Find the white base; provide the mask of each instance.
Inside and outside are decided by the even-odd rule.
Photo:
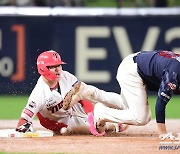
[[[5,138],[18,138],[16,137],[22,138],[26,138],[41,137],[51,137],[53,136],[53,132],[50,131],[38,130],[37,131],[24,133],[16,132],[15,129],[1,129],[0,132],[0,137]]]

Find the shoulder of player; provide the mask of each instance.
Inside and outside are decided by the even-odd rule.
[[[67,71],[62,71],[61,73],[61,77],[69,78],[74,77],[75,77],[73,74]]]
[[[38,79],[38,80],[37,84],[36,84],[31,93],[29,97],[29,98],[33,98],[33,100],[36,99],[41,98],[44,94],[44,89],[47,89],[44,87],[48,87],[43,81],[41,77]]]

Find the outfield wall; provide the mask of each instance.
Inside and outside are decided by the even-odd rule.
[[[119,92],[120,89],[116,80],[116,71],[121,60],[129,54],[141,50],[163,49],[167,50],[180,51],[180,8],[162,9],[106,9],[98,8],[100,9],[45,8],[21,8],[11,7],[11,10],[7,7],[1,7],[0,10],[0,94],[29,94],[36,83],[39,76],[36,69],[36,58],[42,51],[52,49],[57,51],[61,54],[62,58],[67,64],[62,67],[75,75],[81,80],[94,85],[105,90]]]

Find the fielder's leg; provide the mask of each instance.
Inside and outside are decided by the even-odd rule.
[[[88,119],[90,124],[90,131],[93,135],[97,136],[101,136],[105,135],[105,133],[116,133],[124,131],[128,128],[128,125],[120,123],[119,123],[113,119],[113,116],[105,114],[107,109],[112,109],[113,111],[113,108],[106,107],[106,106],[101,103],[96,103],[95,105],[94,112],[90,114],[89,115]],[[109,114],[111,114],[110,111]]]
[[[95,126],[97,130],[101,131],[104,124],[104,123],[109,122],[126,124],[133,125],[143,125],[147,124],[150,120],[151,118],[151,114],[150,109],[147,98],[146,88],[142,80],[137,72],[137,66],[138,65],[133,62],[133,55],[131,55],[126,58],[121,64],[118,70],[117,79],[120,84],[121,88],[121,95],[127,103],[127,109],[121,110],[113,108],[110,108],[101,104],[96,104],[94,108],[94,126]]]
[[[127,104],[121,95],[120,95],[116,93],[111,92],[107,92],[103,90],[101,90],[91,85],[88,85],[80,81],[78,83],[74,85],[70,92],[68,92],[63,101],[63,109],[66,110],[70,108],[76,103],[81,100],[88,100],[94,103],[99,102],[100,102],[109,107],[120,109],[127,109]]]

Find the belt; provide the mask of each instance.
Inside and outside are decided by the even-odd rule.
[[[137,63],[137,56],[136,54],[133,58],[134,63]]]

